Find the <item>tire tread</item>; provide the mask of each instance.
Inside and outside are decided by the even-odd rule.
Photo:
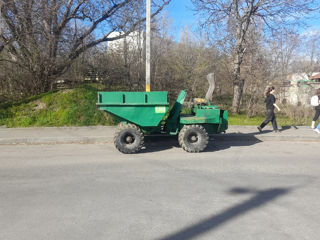
[[[136,153],[136,152],[140,151],[144,144],[144,136],[139,127],[134,124],[128,123],[129,124],[119,123],[116,130],[114,134],[114,138],[113,139],[115,147],[121,152],[127,154]],[[140,143],[136,148],[130,149],[124,148],[120,146],[122,145],[118,145],[118,138],[120,133],[124,131],[128,131],[129,130],[134,130],[137,135],[140,139]]]
[[[207,146],[209,141],[209,137],[207,132],[203,126],[199,125],[195,124],[197,125],[185,125],[181,130],[178,137],[179,145],[186,151],[192,153],[197,153],[203,151]],[[194,130],[192,129],[197,130],[202,134],[203,140],[199,146],[197,147],[190,147],[185,141],[185,135],[189,133],[187,132]]]

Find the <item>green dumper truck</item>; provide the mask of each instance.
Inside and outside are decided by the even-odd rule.
[[[144,135],[163,134],[178,135],[178,140],[181,147],[188,152],[201,152],[207,147],[209,139],[209,134],[214,134],[224,132],[228,127],[228,112],[210,104],[210,102],[204,100],[199,103],[195,103],[192,109],[192,113],[187,115],[181,114],[182,106],[187,94],[186,90],[182,90],[172,108],[169,110],[168,92],[164,91],[158,92],[98,92],[98,100],[97,104],[98,108],[111,114],[118,118],[120,122],[114,136],[114,142],[115,146],[120,152],[129,154],[139,152],[144,145]]]

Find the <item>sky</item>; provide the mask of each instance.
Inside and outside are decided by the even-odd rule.
[[[184,30],[187,25],[189,30],[195,29],[195,28],[197,24],[196,17],[193,12],[192,9],[193,6],[190,0],[171,0],[171,1],[167,9],[167,13],[170,19],[171,18],[172,19],[171,26],[172,31],[174,39],[178,40],[180,36],[180,33]]]
[[[188,26],[188,29],[195,32],[198,24],[197,17],[192,9],[193,7],[191,0],[172,0],[166,10],[169,17],[172,21],[171,24],[172,36],[174,40],[179,41],[180,37],[180,33],[184,30],[185,26]],[[306,21],[308,26],[299,30],[301,34],[305,33],[307,35],[316,33],[320,34],[320,18],[318,14],[318,18],[311,18]]]

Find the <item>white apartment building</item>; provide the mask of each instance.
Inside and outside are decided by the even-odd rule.
[[[108,48],[108,50],[114,50],[112,51],[123,50],[125,46],[126,44],[127,46],[127,50],[134,50],[143,49],[144,43],[144,32],[136,31],[134,31],[124,38],[112,41],[109,41],[107,46]],[[122,32],[114,32],[109,35],[110,38],[119,36],[120,35],[124,33]]]

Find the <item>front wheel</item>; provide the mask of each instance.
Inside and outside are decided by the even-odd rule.
[[[194,153],[195,152],[200,152],[204,150],[207,147],[209,139],[208,135],[204,127],[200,125],[186,125],[180,130],[178,138],[180,146],[185,150],[185,151]]]
[[[114,142],[115,146],[120,152],[128,154],[135,153],[141,150],[142,147],[144,143],[144,136],[140,129],[136,125],[132,124],[119,124],[114,136]]]

